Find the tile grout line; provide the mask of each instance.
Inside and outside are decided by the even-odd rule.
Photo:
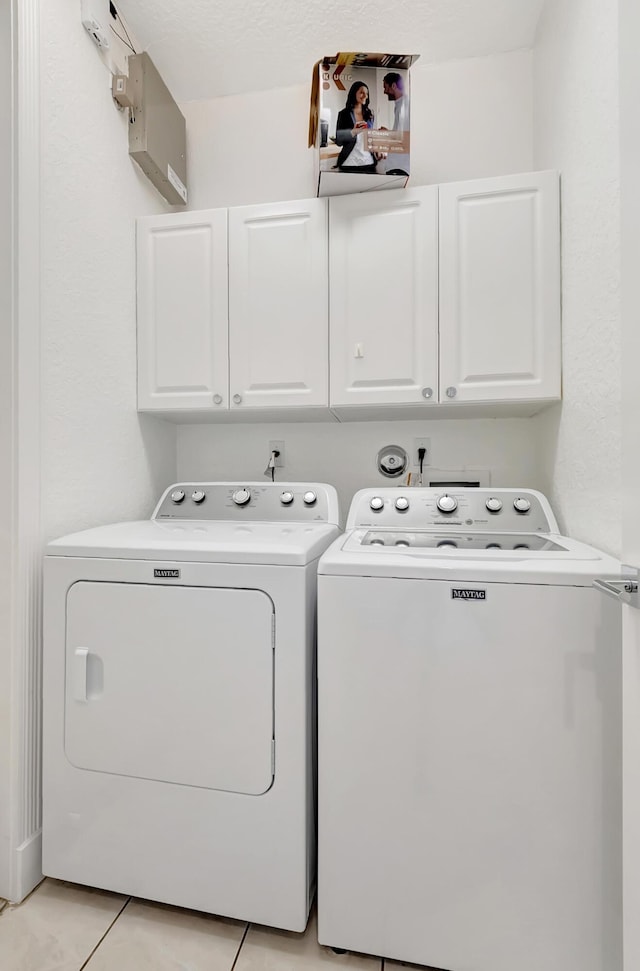
[[[241,940],[233,962],[230,971],[234,971],[243,946],[252,923],[247,923]]]
[[[130,895],[125,901],[123,905],[109,925],[108,927],[79,969],[79,971],[84,971],[90,961],[117,921],[132,899]]]

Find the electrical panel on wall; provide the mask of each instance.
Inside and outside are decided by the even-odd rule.
[[[126,84],[126,92],[130,104],[129,153],[162,195],[172,204],[183,205],[187,203],[186,162],[186,124],[185,119],[148,54],[144,52],[128,57],[129,74]]]

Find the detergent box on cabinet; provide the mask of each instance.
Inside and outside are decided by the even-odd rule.
[[[328,196],[407,186],[410,173],[410,88],[409,69],[419,55],[375,53],[339,53],[319,60],[313,69],[309,125],[309,146],[316,152],[317,196]]]

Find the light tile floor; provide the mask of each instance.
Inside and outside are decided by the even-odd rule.
[[[331,971],[390,971],[403,965],[367,956],[354,954],[336,955],[331,949],[318,946],[314,914],[304,936],[221,918],[47,879],[21,905],[5,905],[0,901],[0,971],[167,971]]]

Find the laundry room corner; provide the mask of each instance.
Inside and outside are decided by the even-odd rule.
[[[538,27],[533,63],[534,89],[534,143],[536,168],[552,166],[561,171],[562,225],[563,400],[533,420],[537,423],[544,474],[543,490],[550,498],[564,532],[619,556],[621,540],[621,472],[620,204],[618,128],[618,60],[616,4],[611,0],[560,0],[545,5]]]

